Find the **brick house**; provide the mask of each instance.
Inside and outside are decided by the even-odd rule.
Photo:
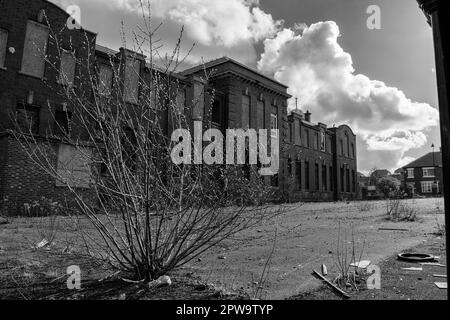
[[[9,212],[42,196],[56,200],[64,199],[67,191],[63,184],[43,174],[28,158],[10,131],[14,127],[10,115],[16,115],[20,126],[20,120],[31,126],[34,136],[45,138],[52,137],[58,157],[75,157],[71,148],[58,140],[58,131],[70,125],[75,135],[84,136],[76,125],[78,115],[73,114],[70,104],[65,101],[61,92],[70,84],[78,93],[88,96],[92,94],[89,84],[89,74],[95,74],[100,81],[99,90],[123,95],[128,107],[132,108],[139,96],[146,93],[140,91],[139,81],[148,81],[151,75],[159,71],[149,67],[145,56],[127,49],[112,50],[96,43],[96,33],[83,29],[71,29],[67,27],[68,14],[57,6],[45,0],[0,1],[0,202]],[[356,197],[357,193],[355,134],[345,125],[330,129],[323,123],[312,124],[309,112],[304,115],[298,110],[288,116],[287,101],[290,97],[287,86],[229,58],[224,57],[173,75],[180,87],[178,100],[184,107],[186,114],[191,121],[202,121],[222,130],[229,128],[255,128],[280,129],[280,169],[278,175],[264,178],[266,183],[286,190],[295,185],[294,198],[305,200],[333,200]],[[174,127],[169,116],[162,110],[159,116],[168,135]],[[119,70],[123,83],[115,84],[112,80],[113,70]],[[51,24],[52,30],[58,30],[58,46],[53,39],[47,21]],[[208,84],[201,76],[205,69],[212,71]],[[86,182],[76,186],[82,188],[89,196],[89,186]],[[194,97],[201,93],[205,98],[193,103]],[[87,65],[77,64],[76,60],[93,61]],[[215,100],[210,103],[213,91]],[[46,54],[48,60],[44,59],[42,52]],[[296,185],[290,182],[296,178]]]
[[[403,185],[412,188],[414,194],[417,194],[423,196],[430,196],[441,195],[443,191],[442,154],[439,150],[439,152],[431,152],[419,158],[403,167]]]

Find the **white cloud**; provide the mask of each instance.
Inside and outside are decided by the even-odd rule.
[[[329,21],[315,23],[309,26],[298,26],[295,30],[284,28],[273,38],[264,40],[264,50],[258,63],[259,70],[290,86],[289,93],[298,98],[302,106],[312,111],[319,121],[331,124],[348,123],[365,142],[365,151],[390,151],[382,157],[392,156],[391,166],[395,165],[407,150],[423,146],[427,141],[424,131],[438,124],[438,111],[428,104],[412,101],[400,90],[361,74],[355,74],[351,55],[343,50],[338,41],[340,32],[336,22]],[[291,108],[295,99],[291,99]]]

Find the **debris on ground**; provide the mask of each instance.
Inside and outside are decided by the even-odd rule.
[[[421,265],[430,266],[446,267],[446,265],[438,263],[432,262],[424,262],[420,263]]]
[[[324,264],[322,264],[322,275],[326,276],[328,274],[326,265]]]
[[[39,243],[38,242],[35,246],[36,249],[43,248],[49,246],[50,244],[48,240],[44,238],[45,239],[42,239]]]
[[[226,257],[222,255],[221,255],[217,257],[219,258],[218,259],[222,260],[226,259]]]
[[[435,256],[430,254],[424,253],[401,253],[397,256],[399,260],[401,260],[409,262],[432,262],[436,261],[436,260]]]
[[[371,261],[367,260],[362,260],[360,261],[351,263],[350,266],[359,268],[364,269],[365,269],[370,265]]]
[[[448,288],[447,283],[448,282],[435,282],[435,285],[440,289],[446,289]]]
[[[433,274],[433,277],[446,278],[447,278],[447,275],[441,274]]]
[[[423,271],[423,268],[421,267],[408,267],[406,268],[402,268],[402,270],[415,271]]]
[[[0,225],[7,224],[9,223],[7,219],[1,216],[0,217]]]
[[[350,298],[350,295],[349,295],[344,291],[337,286],[331,282],[325,277],[315,270],[313,270],[313,274],[317,276],[331,287],[337,292],[345,298],[348,299]]]
[[[169,276],[165,275],[166,276],[162,276],[155,280],[149,282],[148,285],[150,289],[154,288],[158,288],[166,286],[170,286],[172,283],[172,282]]]
[[[405,231],[403,232],[409,231],[409,229],[399,228],[378,228],[378,230],[387,231]]]

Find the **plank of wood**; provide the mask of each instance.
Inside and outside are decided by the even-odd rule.
[[[421,265],[432,266],[446,267],[446,265],[438,263],[430,262],[424,262],[420,263]]]
[[[433,274],[433,277],[446,278],[447,278],[447,275],[441,274]]]
[[[380,228],[377,230],[392,231],[409,231],[409,229],[397,228]]]
[[[348,299],[350,298],[350,295],[349,295],[344,291],[334,284],[330,282],[330,281],[318,272],[315,270],[313,270],[313,274],[315,275],[325,282],[345,298]]]

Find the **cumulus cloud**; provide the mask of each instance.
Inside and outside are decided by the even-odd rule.
[[[339,28],[335,22],[329,21],[315,23],[309,26],[299,25],[294,29],[284,28],[275,37],[264,40],[264,50],[257,65],[259,70],[288,85],[290,94],[299,99],[303,108],[309,109],[321,122],[334,123],[348,123],[364,141],[362,152],[383,151],[383,158],[390,156],[393,169],[392,159],[398,164],[407,150],[423,146],[427,140],[424,132],[438,124],[438,111],[429,104],[411,101],[400,89],[388,86],[383,82],[371,79],[365,75],[355,73],[351,55],[343,50],[338,41],[340,34]]]

